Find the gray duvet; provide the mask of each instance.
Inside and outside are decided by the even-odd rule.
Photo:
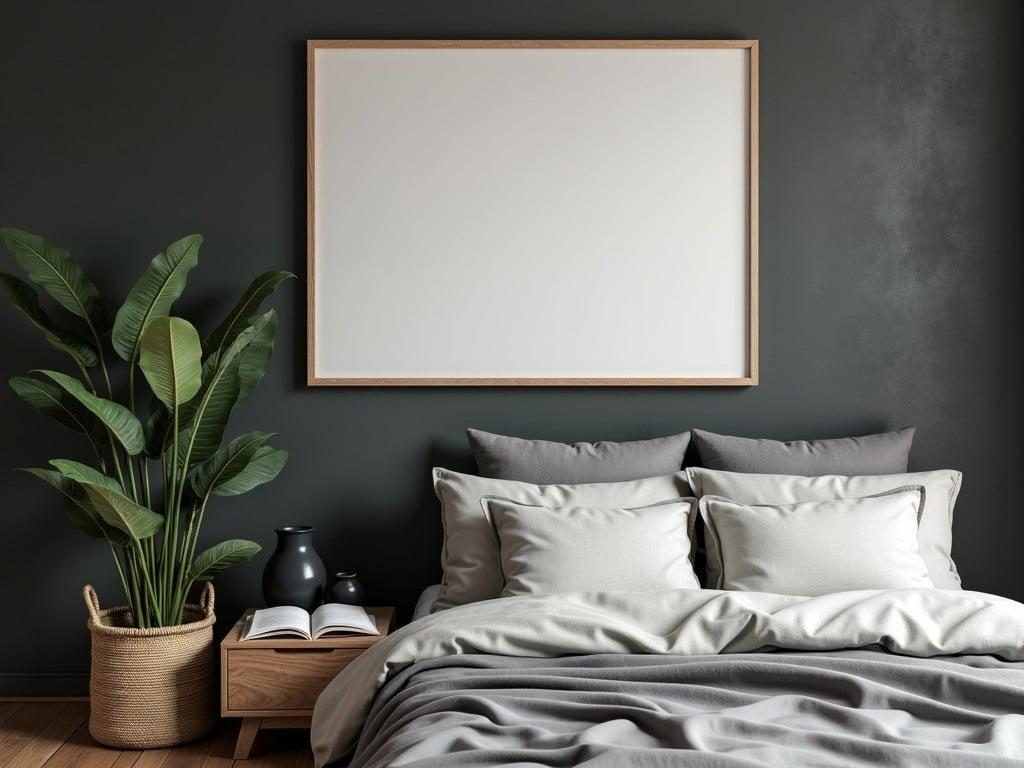
[[[351,765],[366,768],[402,765],[424,766],[841,766],[1024,766],[1024,605],[979,593],[926,590],[844,593],[816,599],[693,590],[650,594],[567,595],[498,600],[436,614],[416,622],[378,644],[341,674],[317,702],[312,737],[318,765],[341,758],[355,746]]]
[[[882,765],[969,766],[1021,765],[1024,755],[1024,666],[980,656],[913,659],[880,652],[746,654],[706,656],[603,655],[554,659],[531,659],[478,655],[447,657],[414,665],[393,679],[380,695],[366,725],[352,765],[369,768],[404,765],[432,768],[523,765],[550,766],[799,766],[804,765],[877,766]]]

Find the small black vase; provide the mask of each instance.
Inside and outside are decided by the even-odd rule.
[[[362,605],[364,600],[364,590],[355,572],[339,572],[332,575],[327,597],[327,602],[354,605]]]
[[[291,525],[276,529],[278,540],[276,549],[268,561],[262,575],[262,587],[264,599],[268,606],[293,605],[312,611],[323,603],[326,575],[325,566],[313,546],[312,537],[315,527],[306,525]]]

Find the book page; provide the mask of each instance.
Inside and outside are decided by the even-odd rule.
[[[373,635],[380,634],[377,630],[375,621],[366,611],[363,607],[334,603],[322,605],[314,611],[311,622],[313,638],[318,638],[327,633],[340,632],[349,632],[358,634]]]
[[[242,639],[260,639],[278,635],[297,636],[307,639],[311,639],[310,615],[304,609],[293,606],[279,606],[271,608],[256,610]]]

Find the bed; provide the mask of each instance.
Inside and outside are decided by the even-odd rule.
[[[712,590],[546,595],[484,601],[417,618],[358,659],[320,696],[311,732],[317,766],[347,758],[359,768],[391,766],[594,765],[636,766],[869,765],[986,766],[1020,765],[1024,756],[1024,606],[1007,599],[975,592],[932,589],[846,592],[811,598]]]
[[[356,768],[492,766],[964,766],[1024,765],[1024,604],[964,588],[952,555],[952,520],[962,475],[953,469],[907,472],[913,428],[870,436],[784,443],[692,432],[704,467],[681,468],[689,433],[638,443],[558,444],[469,431],[481,476],[434,468],[434,484],[443,517],[442,584],[423,592],[412,622],[375,645],[327,687],[316,704],[311,737],[318,767],[347,759]]]

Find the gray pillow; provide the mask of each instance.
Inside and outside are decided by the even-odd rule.
[[[690,439],[690,432],[655,439],[627,442],[581,442],[570,444],[540,440],[532,440],[490,433],[470,428],[465,431],[481,476],[539,484],[618,482],[670,474],[680,470]]]
[[[725,436],[697,429],[693,430],[693,439],[702,464],[706,468],[733,472],[814,476],[819,475],[869,475],[905,473],[916,428],[906,427],[895,431],[864,436],[806,441],[781,441]]]
[[[481,502],[491,518],[499,543],[502,571],[506,582],[501,596],[535,595],[561,592],[652,591],[667,589],[699,589],[700,585],[690,562],[690,541],[688,532],[696,505],[696,499],[674,499],[643,507],[628,509],[581,507],[552,508],[517,503],[504,498],[486,497]]]
[[[504,585],[497,542],[491,522],[480,503],[484,496],[499,496],[521,503],[557,507],[583,506],[605,508],[631,508],[649,505],[668,499],[692,496],[685,472],[624,482],[570,485],[541,485],[468,475],[437,467],[433,472],[435,493],[440,501],[444,539],[442,554],[443,573],[441,593],[432,607],[433,612],[455,606],[499,597]]]
[[[702,497],[699,510],[706,527],[709,565],[714,561],[718,577],[710,586],[719,589],[813,596],[852,590],[934,588],[918,549],[917,529],[924,493],[922,486],[899,488],[871,497],[780,505],[748,505],[715,496]]]
[[[719,496],[747,504],[786,504],[847,498],[859,498],[905,486],[924,486],[925,498],[918,529],[919,550],[934,585],[941,589],[961,589],[960,580],[952,555],[952,523],[955,504],[960,490],[962,477],[960,471],[948,470],[888,475],[848,476],[829,475],[812,477],[788,475],[735,473],[691,467],[686,472],[696,496]],[[708,571],[710,584],[717,576],[709,560]]]

